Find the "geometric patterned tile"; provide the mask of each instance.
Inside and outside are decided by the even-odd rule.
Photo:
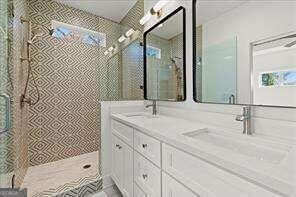
[[[78,42],[66,42],[58,39],[46,34],[41,39],[37,40],[33,48],[33,64],[41,94],[41,98],[39,103],[31,108],[29,114],[29,148],[30,166],[38,165],[79,155],[99,150],[100,118],[98,114],[100,109],[99,101],[101,96],[107,88],[100,90],[99,84],[107,84],[98,80],[102,78],[103,72],[96,72],[106,65],[106,60],[102,60],[103,53],[103,49]],[[51,0],[29,0],[29,12],[33,22],[50,28],[51,20],[55,20],[79,26],[96,31],[106,33],[107,37],[107,43],[111,43],[119,37],[115,30],[120,26],[115,23],[101,18],[89,13],[63,5]],[[34,96],[34,90],[32,89],[31,95]],[[43,31],[47,31],[45,27]]]
[[[121,31],[122,25],[86,12],[58,3],[52,0],[28,0],[29,12],[31,18],[35,24],[40,24],[45,32],[47,31],[45,27],[50,28],[51,20],[57,20],[66,23],[79,26],[107,34],[107,44],[106,48],[91,46],[83,43],[63,41],[46,34],[33,45],[32,50],[33,65],[40,91],[41,98],[38,104],[30,108],[29,115],[29,158],[31,166],[38,165],[79,155],[99,150],[100,146],[99,142],[100,138],[100,100],[122,100],[121,59],[121,55],[116,56],[110,60],[103,54],[105,50],[115,42],[121,35]],[[139,29],[138,20],[134,23],[135,17],[140,18],[143,14],[143,0],[139,0],[124,19],[122,24],[131,25]],[[142,83],[142,77],[139,79],[133,79],[139,81],[135,87],[138,89]],[[135,93],[139,99],[142,99],[142,90]],[[37,95],[32,87],[30,93],[33,97]],[[140,64],[138,72],[143,72]],[[131,94],[130,99],[135,99]]]

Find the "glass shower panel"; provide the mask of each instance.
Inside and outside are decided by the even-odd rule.
[[[237,71],[237,38],[233,38],[223,42],[205,47],[203,55],[202,70],[202,83],[203,95],[202,100],[203,102],[226,103],[235,103],[237,92],[237,81],[236,77]]]
[[[11,11],[12,5],[11,7],[12,2],[8,0],[0,1],[0,156],[0,188],[11,187],[11,179],[13,172],[13,166],[12,157],[13,153],[12,151],[13,141],[13,137],[10,130],[11,126],[11,113],[10,89],[11,87],[9,63],[10,49],[11,42],[10,35],[10,20],[12,9]]]
[[[120,100],[121,96],[121,83],[120,76],[121,58],[120,54],[117,53],[109,59],[107,61],[107,72],[108,80],[106,81],[107,85],[107,95],[108,99],[106,100]]]
[[[128,45],[122,52],[122,96],[124,100],[139,100],[143,99],[143,48],[141,45],[139,40],[135,40],[135,41]]]

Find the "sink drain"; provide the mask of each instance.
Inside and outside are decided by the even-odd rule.
[[[87,169],[91,167],[91,165],[89,164],[86,165],[85,166],[84,164],[83,169]]]

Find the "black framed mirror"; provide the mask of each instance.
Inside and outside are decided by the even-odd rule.
[[[246,0],[234,1],[229,1],[225,0],[217,1],[203,0],[199,1],[193,0],[193,75],[194,101],[201,103],[262,106],[273,107],[296,108],[296,22],[295,17],[296,3],[293,1],[250,1]]]
[[[178,102],[186,100],[186,20],[186,13],[184,7],[181,6],[178,8],[149,29],[144,34],[144,44],[143,48],[144,54],[144,96],[145,100],[150,100],[167,101]]]

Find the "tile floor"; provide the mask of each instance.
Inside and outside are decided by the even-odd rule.
[[[84,184],[90,183],[98,179],[99,175],[99,152],[94,152],[82,155],[42,165],[29,167],[23,183],[22,188],[28,188],[28,197],[32,197],[39,193],[46,192],[50,191],[54,193],[60,193],[64,191],[68,190],[72,188],[79,187],[79,185]],[[84,169],[83,166],[89,164],[92,166],[88,169]]]

